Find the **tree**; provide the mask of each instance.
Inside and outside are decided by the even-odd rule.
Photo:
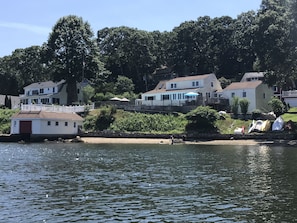
[[[5,97],[4,104],[5,108],[9,108],[9,100],[7,95],[5,95]]]
[[[77,82],[82,81],[83,78],[93,78],[105,70],[102,63],[100,63],[99,57],[99,53],[94,36],[89,24],[83,21],[81,17],[71,15],[60,18],[53,28],[53,30],[50,35],[47,45],[47,55],[49,59],[48,63],[54,71],[54,80],[58,80],[65,79],[67,84],[67,104],[71,104],[78,101],[77,90]]]
[[[85,104],[89,104],[91,102],[91,98],[95,95],[95,91],[93,87],[90,85],[85,86],[82,90],[83,96],[83,101]]]
[[[277,117],[284,113],[286,108],[286,107],[282,101],[280,99],[276,98],[272,98],[268,103],[272,108],[272,110],[275,114]]]
[[[208,106],[198,106],[197,108],[193,110],[186,114],[186,117],[189,122],[187,126],[187,130],[198,131],[203,131],[203,132],[207,131],[214,132],[216,131],[215,122],[219,118],[218,113],[217,111],[213,109]]]
[[[130,28],[122,26],[124,27],[110,28],[105,28],[98,31],[98,43],[100,52],[103,56],[104,60],[106,64],[106,68],[111,71],[112,75],[111,76],[110,82],[114,82],[119,75],[125,76],[131,79],[135,85],[135,92],[142,92],[146,88],[144,80],[144,77],[149,76],[154,70],[158,65],[156,62],[156,56],[152,53],[157,52],[155,43],[154,42],[154,37],[151,33],[144,31]]]
[[[238,113],[239,105],[239,98],[237,97],[233,97],[233,99],[231,105],[231,110],[234,116],[237,117]]]
[[[259,11],[256,17],[256,24],[253,30],[255,34],[253,44],[257,59],[254,66],[256,70],[268,71],[265,74],[265,82],[271,86],[276,85],[280,88],[284,89],[289,88],[296,88],[296,84],[295,82],[297,74],[296,68],[296,35],[294,35],[294,30],[296,30],[296,23],[290,13],[289,0],[263,0]]]
[[[119,75],[115,84],[115,87],[116,93],[121,94],[125,92],[127,92],[132,93],[134,90],[134,86],[133,82],[130,78],[123,76]]]
[[[240,104],[241,111],[244,117],[245,118],[248,111],[249,104],[250,104],[249,100],[245,98],[241,98],[239,101],[239,106]]]

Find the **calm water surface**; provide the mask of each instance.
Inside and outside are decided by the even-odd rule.
[[[294,222],[297,217],[297,147],[243,146],[161,145],[102,145],[80,144],[9,144],[0,144],[0,222],[155,222]]]

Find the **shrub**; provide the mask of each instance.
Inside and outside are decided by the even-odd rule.
[[[239,98],[237,97],[233,97],[232,103],[231,106],[231,110],[234,116],[237,117],[238,116],[239,102]]]
[[[189,122],[186,128],[189,131],[203,131],[203,132],[207,131],[212,132],[216,132],[217,130],[215,123],[219,118],[218,112],[208,106],[200,106],[195,109],[189,112],[186,116],[186,117]]]
[[[244,117],[245,118],[248,111],[248,109],[250,102],[247,100],[249,99],[243,98],[239,100],[239,104],[241,109],[241,111]]]
[[[286,111],[286,107],[280,99],[276,98],[272,98],[268,103],[272,108],[272,110],[275,114],[277,117],[284,113]]]
[[[257,119],[261,117],[262,111],[258,109],[256,109],[252,111],[252,119]]]
[[[130,112],[120,119],[115,121],[111,126],[110,129],[117,131],[132,132],[140,132],[161,133],[159,132],[177,133],[184,132],[184,127],[186,123],[186,120],[183,115],[175,116],[172,115],[154,114],[132,113]]]

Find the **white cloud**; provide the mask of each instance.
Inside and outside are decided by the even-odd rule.
[[[1,22],[0,20],[0,27],[8,28],[13,29],[24,30],[35,33],[41,35],[48,35],[51,31],[51,29],[47,27],[40,26],[29,24],[22,23],[8,22]]]

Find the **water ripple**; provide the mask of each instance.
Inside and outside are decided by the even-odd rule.
[[[28,144],[23,145],[13,144],[0,144],[0,206],[1,222],[156,222],[261,222],[265,221],[276,222],[293,222],[297,216],[297,205],[295,197],[297,193],[297,181],[294,167],[297,156],[296,150],[285,150],[281,148],[241,147],[227,147],[184,145],[178,146],[154,145],[103,145],[65,144]]]

